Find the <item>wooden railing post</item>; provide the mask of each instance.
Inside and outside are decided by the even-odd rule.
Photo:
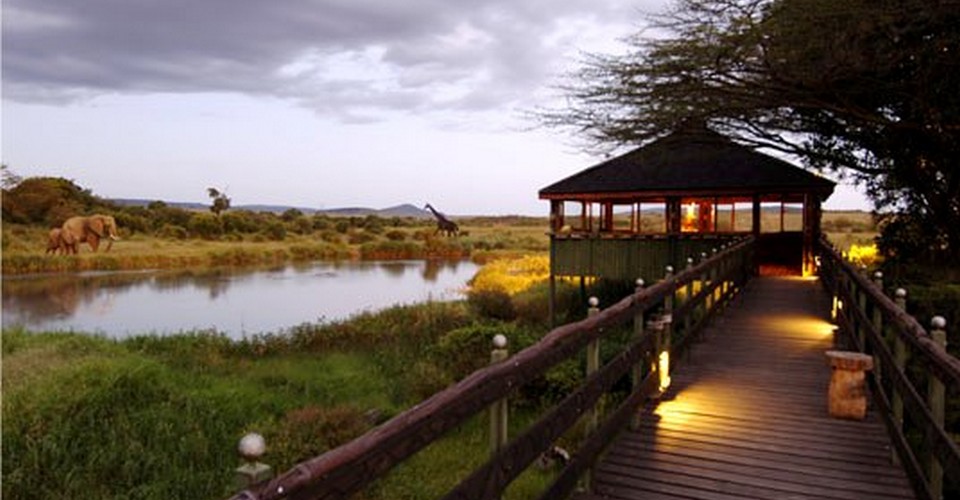
[[[657,352],[655,347],[652,352],[642,358],[642,360],[634,365],[632,372],[632,387],[633,391],[641,391],[643,380],[643,366],[645,362],[652,367],[655,365]],[[633,342],[638,343],[643,341],[645,332],[644,333],[645,310],[635,304],[633,325],[634,329]],[[639,412],[635,412],[631,420],[631,429],[635,430],[639,428],[641,419]],[[635,297],[640,295],[643,290],[645,283],[642,278],[638,278],[636,282]],[[653,372],[653,368],[651,368],[651,373]]]
[[[586,352],[586,377],[590,376],[598,371],[600,366],[600,345],[599,336],[587,343]],[[585,439],[588,439],[597,430],[599,423],[599,410],[597,405],[587,410],[586,415],[586,422]],[[593,317],[600,313],[599,305],[599,301],[597,297],[590,297],[588,300],[588,317]],[[592,478],[593,476],[592,469],[588,468],[585,472],[582,479],[582,487],[586,491],[591,493],[593,484]]]
[[[712,300],[712,307],[722,307],[723,288],[722,284],[717,286],[711,294]],[[723,262],[718,262],[711,268],[710,275],[710,280],[711,284],[716,283],[718,279],[723,276]],[[714,246],[711,251],[711,258],[715,258],[718,254],[718,249]],[[718,311],[719,314],[722,311]]]
[[[683,339],[687,339],[690,334],[691,330],[692,317],[694,312],[693,308],[686,308],[686,312],[683,319]],[[685,292],[684,303],[687,303],[693,300],[694,292],[694,280],[690,280],[685,288]],[[686,269],[688,270],[694,268],[694,261],[693,257],[688,257],[686,261]]]
[[[866,343],[866,326],[859,319],[860,315],[853,315],[854,321],[856,325],[858,348],[859,352],[868,353],[868,347]],[[855,297],[856,301],[856,305],[863,314],[864,318],[867,314],[867,294],[863,287],[855,285],[856,291]],[[861,270],[864,272],[866,271],[865,265]]]
[[[942,429],[945,422],[945,385],[934,373],[928,371],[928,405],[933,418],[932,424]],[[942,465],[932,449],[927,449],[927,460],[928,484],[935,499],[942,499],[943,481],[943,472]],[[946,319],[941,316],[934,316],[931,321],[931,329],[930,334],[931,338],[940,349],[946,349]]]
[[[235,469],[235,484],[237,488],[242,490],[264,481],[273,477],[273,473],[272,469],[269,465],[259,462],[266,450],[265,440],[260,434],[254,433],[249,433],[241,438],[238,445],[238,451],[240,455],[244,460],[245,464]]]
[[[882,342],[884,341],[882,317],[881,309],[875,301],[871,305],[872,313],[872,325],[877,333],[877,337]],[[874,354],[873,364],[874,368],[873,373],[878,385],[882,388],[883,369],[882,362],[882,357],[878,354]],[[883,291],[883,273],[877,270],[873,275],[873,279],[874,283],[881,292]]]
[[[705,296],[702,308],[702,317],[706,317],[709,313],[713,304],[712,297],[712,293]],[[712,269],[710,270],[705,270],[700,278],[701,282],[701,291],[707,288],[711,282],[710,276],[711,276]],[[705,252],[701,252],[701,263],[706,262],[708,258],[708,254]]]
[[[495,455],[508,441],[508,402],[506,398],[493,402],[489,408],[490,417],[489,442],[490,454]],[[493,346],[490,357],[491,364],[496,364],[505,360],[509,357],[508,340],[503,334],[496,334],[492,340]]]
[[[894,424],[896,427],[896,432],[902,435],[903,429],[904,418],[903,414],[904,410],[903,397],[896,384],[893,384],[891,403]],[[906,367],[907,353],[905,342],[897,331],[893,331],[894,341],[894,362],[896,370],[903,373]],[[906,303],[907,291],[902,288],[897,288],[895,292],[895,297],[894,301],[901,310],[906,311]],[[896,449],[893,449],[893,463],[900,465],[900,458],[897,454]]]
[[[658,377],[660,381],[659,388],[662,393],[669,384],[669,368],[671,352],[672,332],[672,316],[675,292],[671,292],[664,297],[663,314],[659,321],[657,337],[660,339],[658,353]],[[665,280],[669,282],[673,279],[674,268],[668,265],[665,269]]]

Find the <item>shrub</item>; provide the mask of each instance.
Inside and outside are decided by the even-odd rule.
[[[388,240],[393,241],[405,241],[407,237],[406,233],[401,230],[394,229],[386,232],[385,236]]]
[[[190,219],[187,227],[191,234],[201,238],[210,240],[219,238],[223,233],[223,225],[220,219],[211,213],[199,212],[193,214]]]
[[[267,226],[263,232],[264,236],[270,240],[275,241],[283,241],[286,237],[287,231],[285,227],[281,222],[277,221],[271,221]]]
[[[320,233],[320,239],[326,242],[337,244],[342,243],[342,235],[334,231],[328,229],[324,230]]]
[[[508,348],[513,354],[535,343],[540,337],[526,330],[510,324],[474,324],[452,330],[441,337],[435,346],[431,356],[435,363],[442,368],[455,379],[459,379],[489,364],[493,338],[500,333],[508,339]]]
[[[348,242],[351,244],[357,245],[370,242],[376,240],[377,236],[362,230],[360,231],[351,232],[348,237]]]
[[[518,259],[506,259],[496,260],[485,265],[481,268],[470,282],[471,290],[478,291],[491,291],[498,290],[511,295],[515,294],[547,279],[549,275],[549,257],[545,255],[528,255]]]
[[[323,231],[330,229],[333,225],[329,217],[325,215],[314,215],[311,219],[312,225],[314,230],[318,230]]]
[[[321,454],[359,436],[371,426],[360,409],[346,405],[328,407],[308,406],[288,411],[273,430],[264,436],[270,447],[270,459],[277,464],[284,464],[288,467],[307,459]]]
[[[500,290],[471,290],[467,295],[469,304],[475,313],[483,317],[504,321],[511,321],[517,318],[517,313],[509,294]]]
[[[258,222],[254,215],[248,211],[238,210],[240,211],[231,211],[221,214],[220,218],[225,232],[252,233],[258,231]]]
[[[157,235],[162,238],[180,239],[181,240],[187,239],[188,235],[186,228],[177,225],[165,224],[158,230]]]

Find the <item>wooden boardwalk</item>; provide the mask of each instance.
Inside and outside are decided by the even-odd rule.
[[[824,352],[832,348],[833,334],[828,319],[828,299],[816,281],[797,278],[766,277],[753,280],[741,298],[704,332],[704,338],[682,362],[661,402],[644,409],[642,424],[637,431],[625,431],[596,468],[594,494],[577,494],[577,500],[614,499],[693,499],[716,500],[759,499],[896,499],[915,498],[902,470],[890,464],[890,444],[884,427],[871,409],[865,422],[837,420],[827,416],[826,396],[830,372]]]

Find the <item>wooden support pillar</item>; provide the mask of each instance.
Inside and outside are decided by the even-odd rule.
[[[558,200],[551,200],[550,221],[551,233],[560,233],[564,224],[563,201]]]
[[[815,247],[816,243],[819,239],[820,232],[821,204],[819,196],[814,193],[807,193],[804,195],[803,218],[803,252],[802,269],[803,275],[810,276],[816,274]]]
[[[677,235],[681,234],[681,199],[678,197],[671,197],[666,199],[666,207],[667,235]]]
[[[758,238],[760,234],[761,230],[761,200],[760,195],[753,195],[752,218],[752,232],[754,236]]]

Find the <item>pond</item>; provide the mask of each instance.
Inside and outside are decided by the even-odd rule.
[[[166,334],[202,329],[214,329],[233,338],[277,331],[307,322],[340,320],[361,312],[376,310],[399,304],[461,299],[467,282],[479,267],[470,261],[396,261],[362,262],[349,261],[308,263],[253,270],[94,272],[90,273],[4,277],[2,285],[2,327],[20,325],[35,331],[68,330],[98,333],[115,338],[147,333]]]

